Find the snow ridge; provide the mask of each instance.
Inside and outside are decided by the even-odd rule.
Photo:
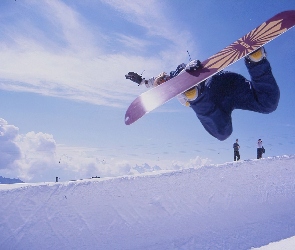
[[[228,163],[174,171],[158,172],[134,176],[127,176],[112,178],[105,178],[62,183],[17,184],[0,185],[0,249],[153,249],[248,249],[265,245],[271,242],[278,241],[295,235],[295,167],[295,155]]]

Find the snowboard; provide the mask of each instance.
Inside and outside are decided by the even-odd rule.
[[[219,52],[202,62],[203,67],[192,72],[183,71],[177,76],[167,81],[162,84],[143,93],[134,100],[127,109],[125,116],[125,124],[128,125],[132,124],[146,114],[167,102],[171,99],[210,77],[232,64],[243,58],[254,51],[258,49],[285,32],[295,25],[295,10],[290,10],[279,13],[263,23],[259,26],[248,33]]]

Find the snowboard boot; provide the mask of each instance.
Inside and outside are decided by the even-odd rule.
[[[196,86],[193,86],[195,87],[191,88],[188,90],[184,92],[185,97],[189,100],[187,101],[192,101],[196,99],[198,96],[198,91]]]
[[[188,103],[194,101],[204,92],[205,88],[205,84],[206,80],[204,81],[184,92],[183,94],[186,98],[186,102],[185,106],[190,106],[190,103]]]
[[[250,60],[252,62],[258,62],[265,58],[266,58],[266,52],[264,48],[265,47],[262,47],[258,49],[253,52],[247,56],[246,55],[246,59]]]

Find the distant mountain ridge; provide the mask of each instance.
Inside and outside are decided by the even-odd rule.
[[[14,178],[13,179],[9,178],[7,178],[0,176],[0,184],[9,184],[20,183],[24,183],[22,180]]]

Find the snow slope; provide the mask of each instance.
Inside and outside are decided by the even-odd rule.
[[[74,182],[0,185],[0,249],[121,249],[170,249],[248,249],[260,247],[295,235],[295,156],[283,156],[257,160],[251,160],[177,171],[159,172],[135,176],[86,180]]]

